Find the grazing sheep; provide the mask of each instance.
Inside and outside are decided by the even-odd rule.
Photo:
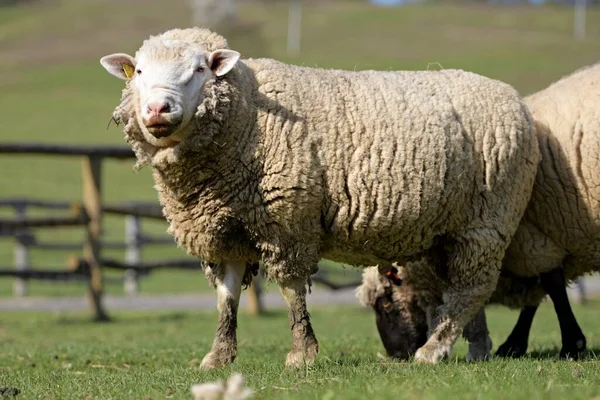
[[[380,272],[377,267],[364,268],[362,283],[356,290],[356,296],[363,306],[372,308],[375,312],[377,329],[388,356],[399,359],[407,359],[417,351],[426,341],[435,316],[435,309],[442,301],[442,293],[447,289],[448,285],[428,260],[419,260],[403,266],[395,266]],[[464,328],[463,337],[470,343],[466,359],[470,361],[484,360],[489,357],[492,346],[488,331],[483,308],[481,308],[475,316]]]
[[[356,295],[362,305],[374,309],[378,332],[388,355],[393,358],[408,359],[428,336],[428,329],[435,314],[436,307],[442,302],[441,293],[447,290],[448,284],[426,260],[415,261],[402,266],[394,266],[387,274],[379,272],[377,266],[364,269],[362,283],[356,290]],[[524,307],[529,309],[548,293],[566,292],[564,280],[562,285],[553,283],[552,279],[557,275],[562,277],[562,270],[557,269],[548,273],[544,273],[537,277],[516,277],[505,270],[501,272],[496,289],[485,304],[501,304],[514,308]],[[483,360],[489,358],[492,347],[492,343],[487,326],[483,308],[465,327],[463,336],[469,344],[467,361]],[[521,329],[526,329],[522,323],[516,325]],[[539,283],[549,282],[545,287]],[[570,307],[567,298],[565,306]],[[555,303],[564,305],[564,301]],[[562,314],[557,311],[560,320]]]
[[[288,305],[293,347],[286,360],[287,366],[300,366],[313,361],[319,350],[306,307],[306,289],[321,257],[354,265],[372,265],[408,261],[444,250],[448,260],[447,274],[452,283],[446,291],[432,335],[417,353],[417,361],[435,363],[448,354],[464,325],[472,319],[496,285],[502,257],[518,225],[531,194],[539,153],[531,115],[514,89],[504,83],[459,70],[430,71],[360,72],[298,67],[269,59],[238,59],[240,54],[227,48],[227,40],[207,29],[175,29],[146,39],[134,58],[121,53],[102,57],[101,64],[112,74],[128,82],[113,118],[124,125],[125,137],[136,153],[139,165],[150,164],[170,233],[187,252],[211,263],[205,272],[217,290],[220,317],[213,346],[201,363],[205,368],[221,367],[233,361],[237,353],[236,318],[242,281],[248,263],[263,261],[267,277],[277,283]]]
[[[503,261],[503,270],[496,289],[488,302],[522,309],[517,324],[508,338],[495,353],[501,356],[522,356],[527,350],[529,332],[536,310],[547,293],[552,300],[559,320],[562,336],[561,358],[577,358],[579,352],[585,350],[586,340],[571,309],[566,291],[567,283],[586,273],[600,270],[600,158],[600,63],[572,73],[539,92],[524,99],[536,120],[540,148],[542,155],[530,203]],[[375,308],[378,321],[393,312],[400,316],[386,325],[378,324],[380,335],[389,355],[406,358],[421,341],[423,310],[413,304],[420,302],[423,308],[433,307],[441,301],[439,296],[448,284],[442,280],[435,280],[435,271],[421,264],[415,266],[407,264],[406,269],[400,267],[397,272],[405,278],[400,286],[396,286],[374,266],[363,273],[363,284],[357,289],[357,295],[363,304]],[[404,331],[410,331],[412,335],[404,335]]]

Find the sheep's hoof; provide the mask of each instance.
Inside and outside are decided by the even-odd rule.
[[[583,352],[586,348],[586,338],[582,335],[579,339],[572,341],[572,345],[563,345],[563,346],[560,352],[560,358],[565,359],[569,359],[578,360],[580,352]]]
[[[299,368],[304,367],[308,365],[312,365],[314,362],[318,353],[318,343],[315,342],[307,346],[305,350],[293,350],[289,352],[286,358],[286,367],[293,368]]]
[[[500,346],[497,350],[495,354],[500,357],[507,358],[507,357],[514,358],[519,358],[525,355],[527,350],[527,343],[515,343],[507,341]]]
[[[203,369],[215,369],[224,367],[232,363],[235,359],[235,355],[227,354],[223,354],[212,351],[208,353],[203,359],[200,366]]]
[[[300,351],[296,351],[294,352],[289,352],[286,358],[286,367],[291,368],[299,368],[303,367],[307,365],[311,365],[314,361],[314,357],[312,358],[306,356],[304,352]]]
[[[474,342],[469,344],[469,350],[466,359],[467,362],[484,361],[490,358],[491,354],[492,344],[491,338],[486,337],[484,341],[478,342]]]
[[[419,363],[428,364],[436,364],[443,359],[450,355],[451,349],[445,347],[441,345],[429,344],[426,343],[425,345],[418,349],[415,355],[415,361]]]

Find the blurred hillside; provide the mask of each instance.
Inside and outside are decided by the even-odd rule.
[[[585,40],[573,39],[573,8],[564,6],[496,5],[479,2],[439,0],[391,8],[374,7],[366,1],[352,0],[303,1],[301,50],[297,58],[286,55],[287,24],[289,3],[285,1],[238,1],[236,19],[217,30],[228,38],[230,45],[247,57],[272,57],[307,66],[353,69],[419,69],[462,68],[505,81],[513,85],[525,95],[544,87],[561,76],[600,59],[600,8],[589,8],[587,15],[587,36]],[[72,143],[109,143],[125,145],[120,128],[106,128],[111,112],[118,101],[123,83],[105,72],[97,62],[102,55],[115,52],[133,53],[147,36],[172,28],[193,25],[188,0],[30,0],[0,7],[0,109],[3,117],[0,140]],[[0,157],[0,190],[3,197],[28,196],[47,199],[78,200],[81,192],[79,164],[71,159],[8,157]],[[106,201],[156,200],[148,169],[133,173],[130,162],[113,162],[104,169]],[[179,291],[196,290],[199,280],[190,281],[188,273],[180,273],[181,279],[172,285],[157,280],[147,285],[157,291],[177,287]],[[34,253],[34,265],[64,265],[65,253]],[[3,239],[0,243],[0,265],[12,264],[12,242]],[[122,221],[109,221],[106,226],[107,236],[122,237]],[[80,237],[80,231],[65,230],[46,234],[58,239]],[[160,253],[164,257],[183,252],[174,247],[148,251],[149,255]],[[0,294],[9,292],[10,280],[0,280]],[[164,224],[153,224],[150,229],[164,233]]]
[[[289,1],[282,0],[244,1],[237,0],[237,18],[231,25],[216,28],[229,39],[231,47],[238,49],[247,57],[274,57],[302,64],[339,68],[424,69],[431,63],[439,63],[445,68],[464,68],[505,80],[526,93],[539,89],[562,74],[599,58],[600,8],[590,8],[588,12],[587,38],[584,42],[572,39],[573,9],[567,6],[491,5],[484,1],[439,0],[398,7],[376,7],[363,0],[304,1],[302,24],[302,50],[299,57],[290,60],[285,53]],[[29,0],[18,6],[0,7],[0,64],[5,71],[0,78],[3,85],[14,85],[55,67],[71,68],[88,64],[96,64],[99,56],[116,51],[134,52],[148,35],[159,33],[169,28],[191,26],[193,22],[188,0]],[[112,80],[96,65],[90,77],[105,83]]]

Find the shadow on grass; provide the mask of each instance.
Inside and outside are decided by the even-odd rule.
[[[246,318],[258,319],[287,318],[288,314],[287,311],[283,310],[264,310],[260,315],[254,316],[247,314],[249,313],[241,312],[237,316],[242,316]]]
[[[559,360],[560,348],[553,348],[537,351],[532,351],[526,354],[525,358],[536,359],[555,359]],[[598,360],[600,355],[600,348],[588,348],[585,352],[580,353],[578,361],[585,361]]]
[[[197,312],[192,311],[188,312],[167,312],[152,314],[148,311],[138,314],[132,312],[111,314],[109,320],[103,321],[97,321],[90,315],[70,315],[60,316],[54,321],[58,325],[78,325],[82,326],[89,325],[105,325],[141,323],[164,322],[195,321],[199,319],[205,319],[214,320],[218,317],[216,311],[206,311],[202,310]],[[287,311],[283,310],[268,310],[257,316],[251,316],[242,311],[237,315],[244,318],[257,319],[283,319],[287,318]]]
[[[173,312],[171,313],[163,313],[155,315],[137,315],[133,314],[125,315],[111,315],[109,319],[100,321],[91,316],[78,315],[66,316],[61,316],[56,319],[55,323],[59,325],[103,325],[126,324],[145,322],[169,322],[180,321],[188,319],[192,319],[197,316],[193,314],[188,314],[181,312]]]

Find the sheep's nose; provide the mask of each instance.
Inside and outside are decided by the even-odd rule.
[[[147,109],[148,113],[151,115],[157,115],[169,113],[171,111],[171,107],[169,103],[151,103],[153,104],[148,104]]]

